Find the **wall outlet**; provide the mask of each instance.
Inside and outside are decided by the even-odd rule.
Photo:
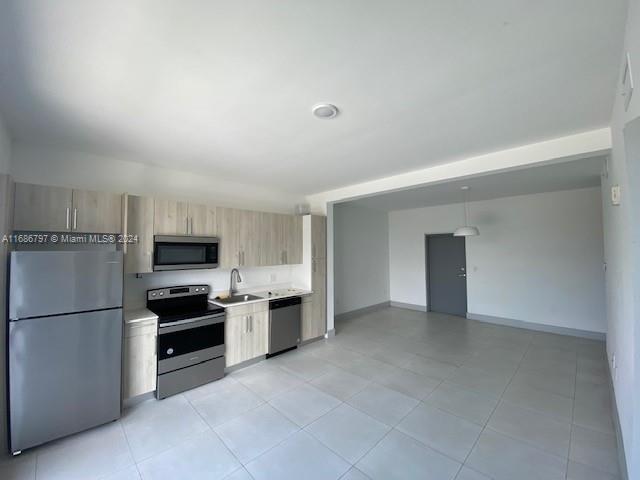
[[[615,185],[611,187],[611,202],[613,206],[619,206],[621,202],[621,192],[620,187],[619,185]]]

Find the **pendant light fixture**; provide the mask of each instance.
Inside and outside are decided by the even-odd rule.
[[[457,237],[477,236],[480,234],[477,227],[468,225],[468,192],[471,187],[465,186],[461,187],[461,189],[464,193],[464,206],[465,222],[464,226],[460,227],[456,229],[453,235]]]

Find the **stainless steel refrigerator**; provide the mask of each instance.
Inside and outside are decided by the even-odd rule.
[[[121,376],[123,260],[120,251],[15,251],[10,254],[8,347],[9,367],[9,410],[10,448],[13,453],[120,418],[121,408]]]

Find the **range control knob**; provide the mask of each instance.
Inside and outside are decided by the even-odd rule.
[[[160,294],[158,295],[163,296],[164,292],[163,293],[162,291],[158,293]]]
[[[174,349],[173,348],[169,348],[168,350],[167,348],[167,353],[168,355],[172,355],[174,353]]]
[[[198,292],[199,290],[199,288],[195,288],[195,292]]]

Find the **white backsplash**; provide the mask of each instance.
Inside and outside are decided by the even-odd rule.
[[[136,308],[146,306],[146,291],[150,289],[181,285],[200,284],[209,285],[214,294],[229,290],[230,269],[212,269],[210,270],[191,270],[168,272],[156,272],[149,274],[144,274],[138,278],[133,274],[126,274],[124,280],[124,308]],[[266,287],[275,289],[279,288],[296,287],[305,289],[309,288],[307,268],[303,265],[288,265],[283,266],[239,268],[243,281],[238,284],[238,289],[243,291],[262,290]]]

